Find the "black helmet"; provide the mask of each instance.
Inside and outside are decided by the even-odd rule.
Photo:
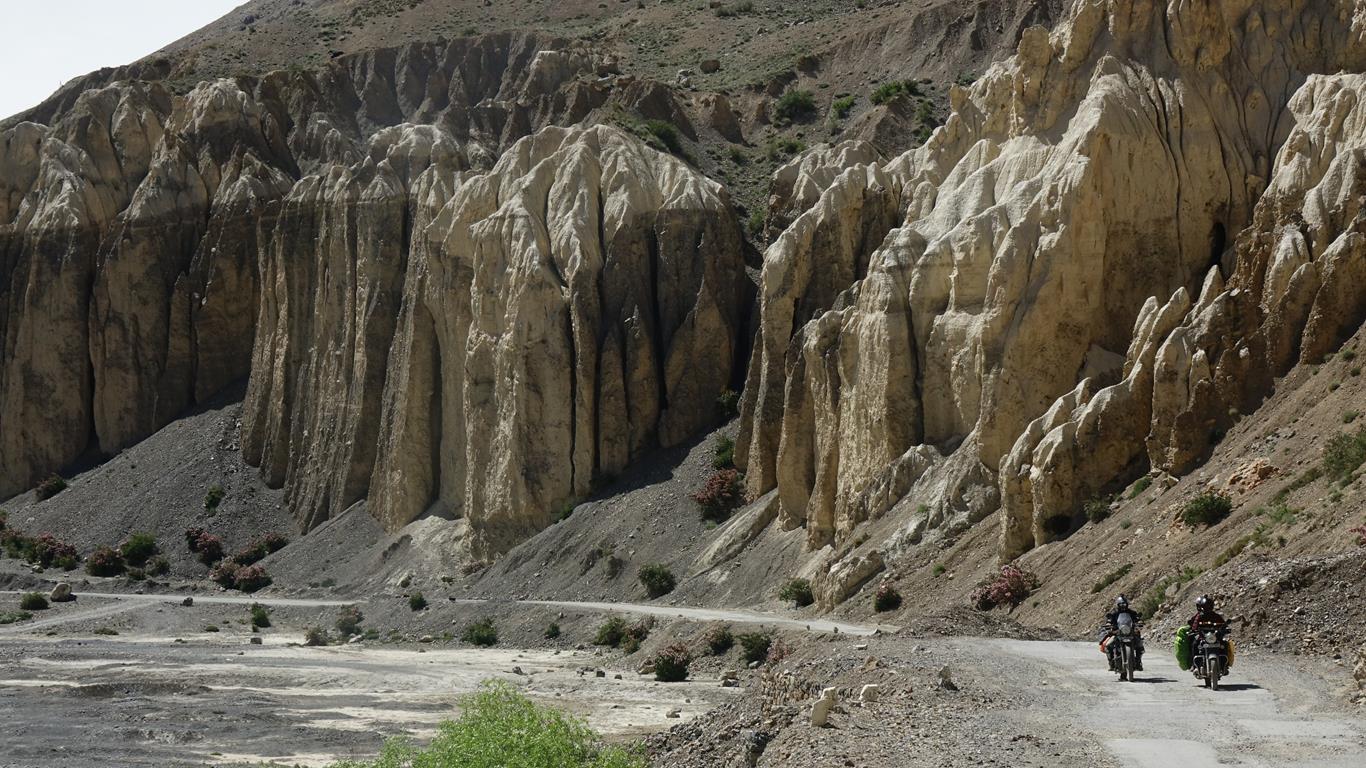
[[[1215,607],[1214,599],[1207,595],[1203,595],[1196,599],[1196,607],[1198,612],[1203,613],[1213,611]]]
[[[1121,594],[1117,598],[1115,602],[1115,607],[1117,611],[1124,611],[1128,609],[1129,605],[1129,601],[1125,595]]]

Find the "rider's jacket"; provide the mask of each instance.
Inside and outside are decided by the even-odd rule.
[[[1212,629],[1216,631],[1221,638],[1227,631],[1227,623],[1223,616],[1215,611],[1207,611],[1203,613],[1197,611],[1188,622],[1191,632],[1197,632]]]

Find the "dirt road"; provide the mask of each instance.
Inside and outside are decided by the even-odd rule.
[[[985,641],[1002,654],[1030,659],[1029,669],[1043,670],[1043,680],[1020,680],[1020,685],[1036,685],[1048,692],[1050,716],[1059,728],[1081,727],[1110,751],[1119,764],[1136,768],[1224,768],[1229,765],[1262,768],[1357,768],[1366,747],[1366,722],[1339,709],[1330,690],[1318,680],[1281,665],[1253,658],[1240,659],[1219,691],[1206,691],[1190,673],[1180,671],[1168,650],[1153,643],[1145,657],[1145,670],[1134,683],[1122,683],[1106,669],[1096,645],[1085,643],[1032,642],[995,640]]]

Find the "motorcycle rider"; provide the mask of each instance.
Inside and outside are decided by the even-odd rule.
[[[1224,617],[1217,612],[1214,599],[1208,595],[1203,595],[1196,599],[1196,612],[1187,622],[1192,638],[1199,638],[1203,632],[1214,631],[1221,642],[1225,641],[1228,630],[1228,624]],[[1227,674],[1227,668],[1222,672]]]
[[[1142,659],[1144,650],[1144,644],[1141,636],[1138,632],[1141,620],[1140,612],[1130,606],[1128,598],[1122,594],[1116,598],[1113,610],[1107,613],[1105,618],[1104,633],[1101,640],[1102,648],[1106,651],[1112,670],[1116,668],[1116,658],[1107,642],[1116,635],[1119,615],[1127,613],[1130,617],[1135,629],[1135,671],[1143,671]]]

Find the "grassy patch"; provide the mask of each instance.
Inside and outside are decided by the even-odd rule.
[[[1334,480],[1344,480],[1353,474],[1366,460],[1366,429],[1361,429],[1352,434],[1340,433],[1331,438],[1325,448],[1322,463],[1323,474]]]
[[[733,439],[727,436],[722,435],[717,438],[713,448],[713,458],[712,462],[713,468],[718,470],[734,468],[734,457],[735,445]]]
[[[816,113],[816,106],[814,95],[809,91],[798,89],[794,89],[785,92],[778,100],[774,109],[774,118],[780,122],[790,122],[808,117]]]
[[[838,119],[843,119],[847,117],[851,111],[856,101],[856,97],[850,95],[835,99],[832,103],[831,110],[832,116]]]
[[[1165,577],[1148,590],[1141,599],[1138,608],[1142,616],[1150,618],[1156,615],[1160,610],[1167,591],[1173,587],[1181,587],[1198,577],[1204,571],[1192,566],[1188,566],[1176,574]]]
[[[1099,496],[1086,501],[1083,505],[1083,509],[1088,520],[1093,523],[1098,523],[1109,517],[1112,497],[1106,496]]]
[[[1126,564],[1107,574],[1095,583],[1091,589],[1091,594],[1098,594],[1124,577],[1132,570],[1132,564]]]
[[[6,612],[0,612],[0,625],[5,625],[17,623],[28,620],[32,618],[32,613],[27,611],[8,611]]]
[[[498,632],[496,626],[492,620],[487,618],[475,622],[466,627],[461,638],[463,642],[480,647],[492,647],[498,643]]]
[[[1127,496],[1130,499],[1134,499],[1146,491],[1151,487],[1153,481],[1150,476],[1145,476],[1140,478],[1130,486]]]
[[[911,81],[894,81],[879,85],[870,95],[870,101],[875,105],[881,105],[887,103],[903,96],[920,96],[920,89],[918,83]]]

